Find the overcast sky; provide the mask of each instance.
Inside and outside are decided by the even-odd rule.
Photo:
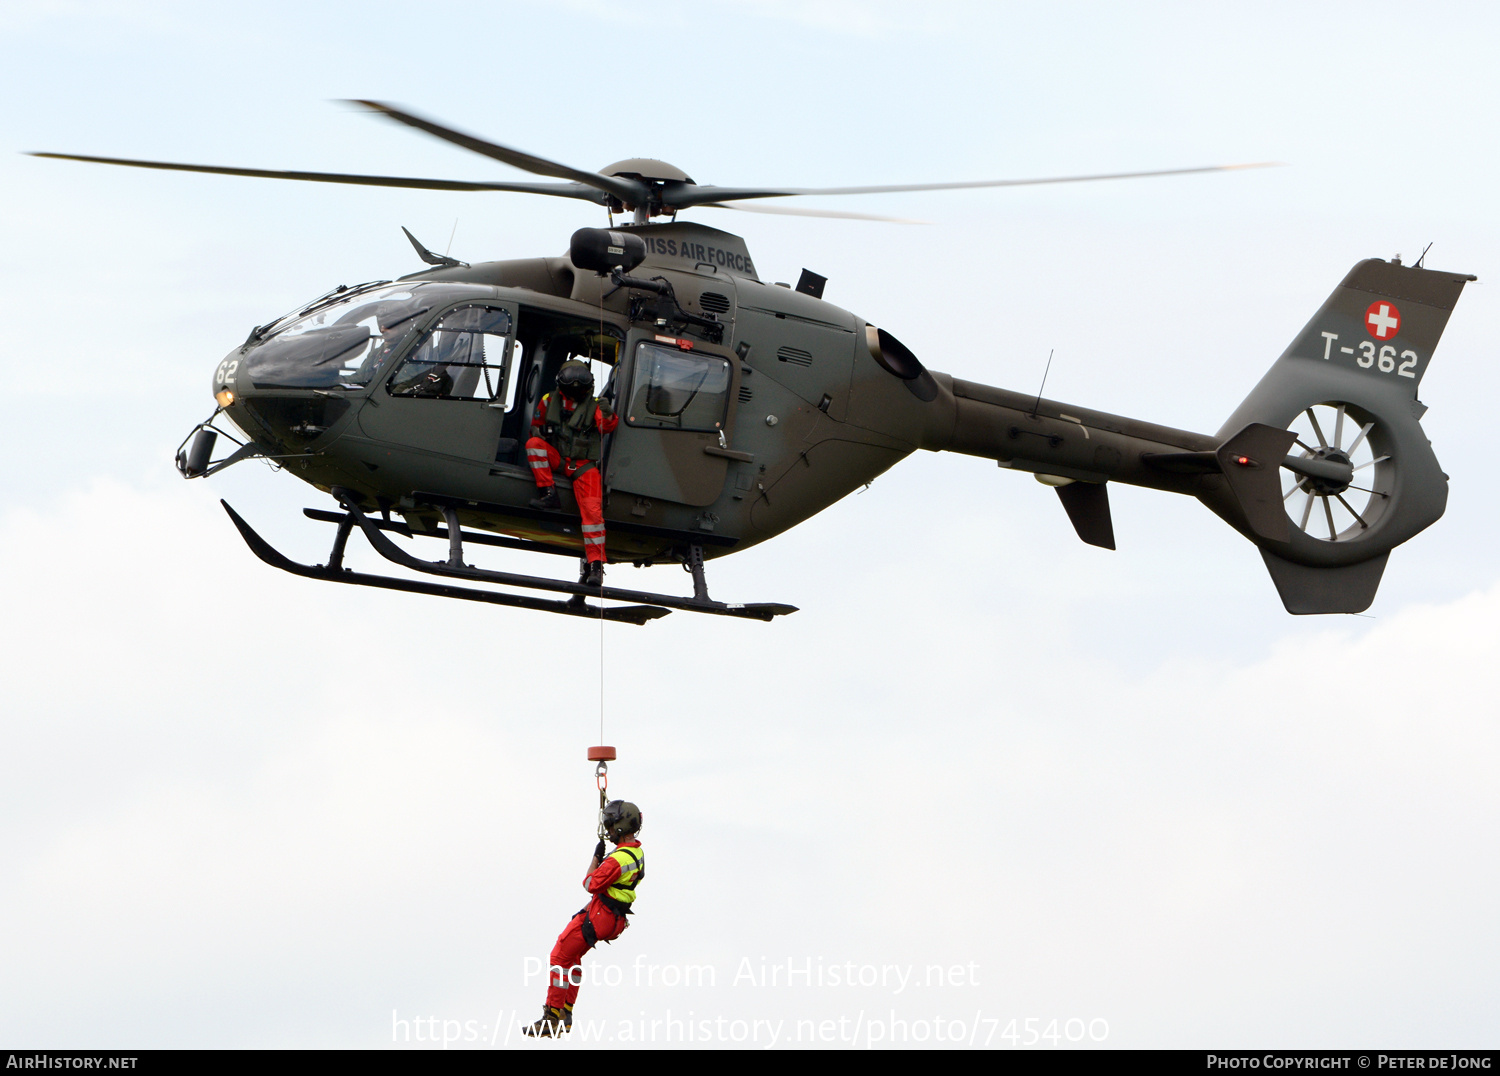
[[[10,335],[0,407],[7,495],[0,507],[0,759],[0,1042],[51,1047],[362,1047],[499,1046],[543,1001],[536,963],[580,904],[597,803],[585,748],[599,739],[598,679],[606,677],[605,739],[621,749],[610,788],[643,806],[650,867],[633,929],[593,955],[577,1013],[603,1042],[843,1045],[1205,1047],[1496,1047],[1500,969],[1496,684],[1500,623],[1494,447],[1500,227],[1495,8],[1477,4],[1051,5],[852,3],[246,4],[8,0],[0,26],[2,286]],[[585,204],[512,195],[379,190],[104,168],[21,156],[42,150],[260,167],[510,180],[519,173],[336,103],[351,96],[392,100],[511,145],[591,169],[634,155],[668,159],[705,184],[845,185],[1040,176],[1271,160],[1285,168],[1109,184],[804,200],[803,205],[925,219],[919,227],[699,211],[695,220],[741,233],[767,279],[825,274],[828,299],[892,330],[935,370],[1032,392],[1053,349],[1048,397],[1204,432],[1218,427],[1356,260],[1430,250],[1428,266],[1474,274],[1422,386],[1427,432],[1452,483],[1447,516],[1394,554],[1369,617],[1291,618],[1253,547],[1193,500],[1124,487],[1112,493],[1118,553],[1083,546],[1049,489],[977,459],[921,453],[789,534],[710,567],[715,597],[795,603],[802,611],[769,626],[689,616],[603,632],[585,622],[297,580],[253,559],[215,502],[223,496],[290,555],[321,561],[330,534],[299,512],[328,498],[258,463],[187,484],[171,468],[172,449],[212,408],[210,373],[248,329],[331,287],[418,269],[399,226],[467,261],[554,254],[603,215]],[[681,591],[685,575],[616,569],[620,582]]]

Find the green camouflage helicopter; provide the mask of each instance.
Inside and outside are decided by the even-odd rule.
[[[1188,432],[966,381],[931,370],[890,333],[821,299],[824,279],[805,270],[796,287],[761,281],[742,238],[675,217],[693,206],[859,218],[757,204],[783,196],[931,190],[1217,171],[1211,168],[1035,180],[812,189],[707,187],[660,160],[627,160],[590,173],[470,136],[382,103],[358,103],[394,120],[555,182],[475,182],[231,168],[57,154],[37,156],[232,175],[441,190],[513,191],[581,199],[633,216],[631,224],[575,232],[568,255],[467,264],[432,253],[406,233],[429,269],[399,279],[338,288],[251,333],[213,371],[216,411],[178,447],[178,468],[186,478],[205,477],[246,458],[270,459],[337,500],[338,511],[306,509],[307,517],[337,524],[328,562],[313,567],[288,560],[224,504],[251,549],[270,565],[307,577],[641,624],[675,609],[769,620],[794,606],[716,602],[708,596],[703,563],[776,536],[863,486],[917,448],[985,457],[1054,487],[1081,540],[1114,549],[1107,485],[1111,480],[1194,496],[1257,545],[1289,613],[1361,612],[1372,602],[1390,551],[1440,518],[1448,484],[1422,429],[1417,389],[1467,276],[1372,259],[1356,265],[1217,434]],[[609,561],[683,564],[694,576],[693,598],[480,569],[465,563],[465,545],[487,545],[576,557],[582,548],[579,515],[563,478],[561,509],[531,507],[537,491],[524,451],[537,404],[568,360],[590,363],[621,422],[601,447]],[[343,567],[345,545],[355,526],[387,560],[437,580],[364,574]],[[389,532],[446,540],[446,559],[423,561],[390,540]],[[239,446],[220,460],[210,458],[221,433]],[[242,436],[214,426],[222,414]]]

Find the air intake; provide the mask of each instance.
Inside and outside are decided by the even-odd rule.
[[[721,293],[711,292],[703,292],[699,298],[699,304],[704,313],[719,314],[725,313],[730,309],[731,303],[730,299]]]
[[[813,357],[811,353],[801,349],[786,346],[778,349],[777,356],[780,361],[803,367],[808,367],[812,365]]]

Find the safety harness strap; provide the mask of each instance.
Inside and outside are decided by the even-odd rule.
[[[599,401],[592,396],[577,405],[571,413],[564,413],[562,392],[547,394],[544,413],[544,425],[545,437],[565,459],[597,461],[601,456],[602,436],[594,420]]]
[[[634,877],[628,882],[617,881],[611,884],[606,891],[597,894],[599,900],[617,916],[633,915],[633,897],[636,886],[644,876],[643,858],[629,848],[617,847],[615,853],[625,853],[633,862],[635,872]],[[632,901],[624,901],[610,895],[610,891],[627,892],[632,896]]]
[[[615,882],[610,888],[614,888],[633,891],[644,876],[644,868],[641,857],[636,855],[631,849],[617,846],[615,852],[623,852],[631,858],[636,869],[635,877],[628,883]]]
[[[581,918],[580,931],[589,948],[595,947],[598,942],[597,932],[588,914],[587,906],[576,915]]]

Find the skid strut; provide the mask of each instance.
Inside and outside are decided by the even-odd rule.
[[[591,588],[575,583],[521,574],[491,571],[465,565],[463,555],[464,532],[459,529],[456,510],[444,509],[449,549],[446,561],[429,562],[408,554],[382,533],[386,529],[398,529],[345,503],[343,515],[319,512],[313,517],[338,522],[327,565],[307,565],[291,560],[268,543],[226,503],[220,501],[253,553],[271,566],[308,578],[466,600],[640,625],[666,615],[674,609],[765,621],[796,611],[794,606],[771,603],[728,604],[709,599],[703,576],[701,547],[693,546],[687,562],[694,575],[694,598],[607,587]],[[447,578],[545,591],[567,596],[559,600],[458,586],[452,584],[360,573],[343,567],[348,537],[357,525],[369,543],[383,557],[406,569]],[[590,598],[631,604],[612,606],[589,603]],[[472,535],[482,542],[486,536]]]
[[[462,561],[462,536],[456,524],[456,512],[448,518],[450,557],[446,563],[426,561],[407,553],[387,537],[379,521],[345,502],[344,507],[361,529],[370,545],[383,557],[404,568],[445,577],[573,595],[578,606],[588,597],[674,609],[766,621],[796,611],[796,607],[777,603],[724,603],[707,598],[706,584],[700,588],[702,548],[694,545],[699,563],[695,576],[695,596],[691,598],[611,587],[593,588],[581,584],[514,573],[499,572],[467,566]]]
[[[669,610],[650,606],[601,607],[582,602],[548,600],[536,597],[481,590],[421,580],[403,579],[355,572],[340,566],[349,531],[341,525],[330,555],[330,564],[312,566],[293,561],[282,554],[262,538],[225,501],[220,501],[249,547],[259,558],[274,567],[300,576],[328,581],[483,602],[505,606],[636,624],[641,624],[668,614]]]

